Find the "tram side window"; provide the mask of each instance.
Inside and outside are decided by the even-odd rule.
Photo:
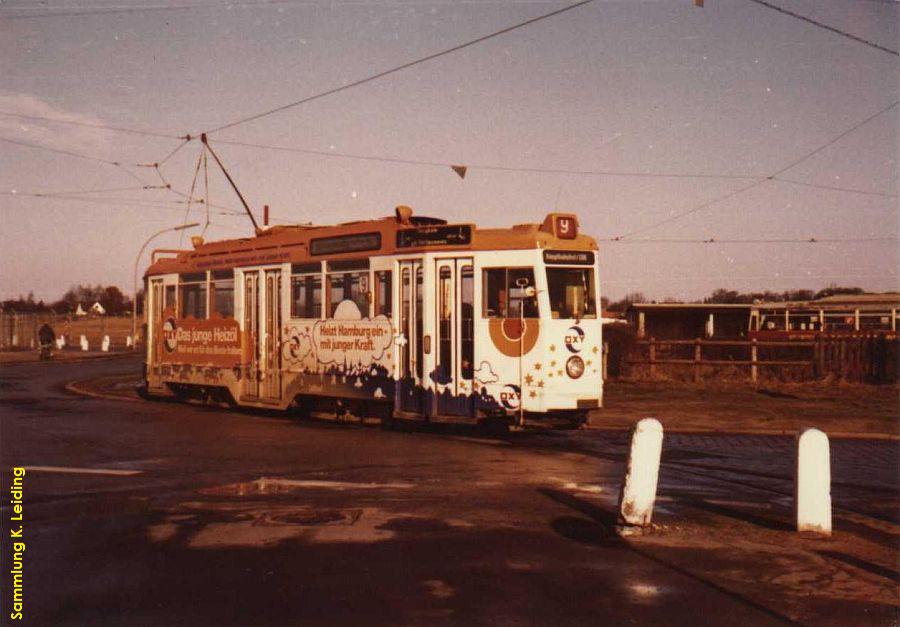
[[[165,294],[164,309],[176,309],[176,292],[177,286],[173,285],[165,285]]]
[[[292,266],[291,287],[291,317],[297,318],[317,319],[321,317],[322,293],[321,267],[318,262],[310,264],[297,264]]]
[[[374,293],[375,301],[375,309],[374,314],[390,317],[392,313],[392,273],[389,271],[378,271],[374,273],[375,287]]]
[[[201,273],[185,274],[180,276],[180,296],[179,300],[181,311],[181,317],[185,317],[192,316],[198,319],[205,319],[207,315],[207,281],[206,272]]]
[[[535,294],[528,295],[528,288],[534,288],[535,284],[533,268],[490,268],[484,270],[484,281],[483,316],[487,318],[538,318],[537,300]]]
[[[230,270],[212,271],[210,288],[212,292],[212,300],[213,312],[224,318],[232,318],[234,315],[234,272]]]
[[[342,302],[348,300],[355,303],[362,317],[368,317],[369,309],[368,260],[358,261],[357,260],[328,262],[328,317],[333,318],[338,307]]]

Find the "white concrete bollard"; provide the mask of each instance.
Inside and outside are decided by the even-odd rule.
[[[130,347],[129,348],[133,346],[133,340],[131,335],[127,335],[129,336],[126,336],[126,347]]]
[[[18,346],[18,335],[14,333],[12,336],[12,338],[11,342],[12,346]]]
[[[101,349],[103,352],[108,352],[110,347],[110,339],[108,335],[104,335],[103,338],[102,342]]]
[[[57,349],[60,350],[65,346],[65,340],[64,336],[60,336],[55,341]]]
[[[80,338],[80,342],[81,350],[84,351],[88,351],[89,349],[89,344],[87,339],[85,335],[81,335]]]
[[[638,421],[633,430],[626,474],[620,494],[619,505],[619,533],[626,536],[636,528],[650,526],[656,494],[663,437],[663,428],[659,421],[654,418],[646,418]]]
[[[797,436],[797,453],[795,471],[794,498],[794,510],[798,532],[807,532],[830,537],[832,529],[832,512],[830,488],[831,484],[830,469],[830,448],[828,436],[818,429],[808,428]]]

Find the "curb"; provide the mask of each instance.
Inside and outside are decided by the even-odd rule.
[[[796,436],[800,431],[772,430],[730,430],[724,431],[696,428],[664,427],[665,432],[674,434],[723,435],[790,436]],[[900,436],[896,435],[879,433],[849,432],[827,432],[829,439],[866,440],[900,441]],[[629,432],[633,427],[612,426],[608,427],[600,426],[586,426],[585,431]]]
[[[131,402],[144,402],[144,399],[124,396],[101,393],[85,389],[80,386],[90,383],[90,380],[77,380],[66,383],[64,387],[67,392],[77,395],[108,400],[113,400]]]

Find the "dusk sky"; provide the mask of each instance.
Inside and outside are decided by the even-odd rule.
[[[835,283],[879,291],[898,290],[898,113],[898,3],[866,0],[771,2],[820,25],[750,0],[707,0],[701,9],[688,0],[619,2],[598,0],[368,83],[211,134],[210,141],[255,211],[267,203],[277,221],[331,223],[388,215],[401,203],[419,213],[491,227],[538,221],[553,210],[577,212],[584,231],[600,240],[601,290],[613,300],[638,290],[653,298],[697,299],[720,287],[741,290],[813,288]],[[130,294],[135,254],[152,232],[186,222],[184,198],[161,188],[155,170],[134,164],[159,162],[183,142],[173,137],[209,130],[344,85],[573,4],[541,1],[260,1],[166,0],[138,3],[81,0],[74,2],[0,2],[0,216],[3,226],[0,298],[29,293],[53,301],[75,283],[117,284]],[[175,189],[189,191],[202,145],[192,140],[165,161],[160,170]],[[208,240],[251,234],[247,216],[215,213],[204,236]],[[241,205],[210,158],[208,199],[235,212]],[[187,245],[187,237],[170,233],[155,240],[154,248]],[[162,137],[97,129],[110,126],[174,136]],[[230,141],[298,149],[306,153],[233,145]],[[187,221],[206,221],[205,209],[194,204]],[[451,163],[471,166],[463,181],[448,167]],[[207,197],[201,168],[195,195]],[[707,239],[751,241],[700,243]]]

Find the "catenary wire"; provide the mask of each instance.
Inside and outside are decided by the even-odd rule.
[[[900,241],[900,237],[892,237],[831,238],[820,238],[812,237],[803,239],[799,238],[778,238],[734,239],[722,238],[694,239],[663,238],[655,239],[631,239],[625,240],[614,238],[608,238],[597,240],[603,242],[623,244],[808,244],[841,243],[895,242]]]
[[[341,158],[408,165],[447,168],[464,163],[469,170],[480,170],[533,173],[584,175],[597,176],[660,178],[694,178],[756,180],[761,177],[752,175],[703,173],[649,172],[602,170],[582,170],[559,168],[516,167],[487,164],[470,164],[466,162],[445,162],[388,157],[298,148],[250,142],[217,140],[217,144],[270,150],[336,158]]]
[[[749,1],[761,6],[774,10],[792,17],[806,22],[818,27],[887,53],[894,55],[899,55],[898,51],[891,49],[832,26],[823,23],[819,21],[806,16],[801,15],[777,5],[761,0],[749,0]]]
[[[573,10],[593,2],[595,0],[583,0],[550,12],[524,21],[452,47],[414,60],[368,76],[363,78],[280,106],[272,109],[215,127],[205,132],[209,134],[237,126],[340,92],[371,82],[376,81],[384,77],[456,52],[510,32]]]
[[[871,121],[897,106],[900,101],[895,101],[877,112],[867,117],[828,141],[812,150],[768,176],[757,180],[749,184],[702,203],[692,208],[646,226],[633,230],[617,237],[623,239],[634,235],[652,230],[688,216],[754,188],[768,181],[778,180],[776,177],[814,156],[860,128]]]
[[[29,115],[5,111],[0,111],[0,115],[25,119],[47,121],[64,124],[92,128],[109,131],[136,134],[140,135],[172,139],[185,139],[185,137],[176,135],[137,129],[99,124],[42,116]]]

